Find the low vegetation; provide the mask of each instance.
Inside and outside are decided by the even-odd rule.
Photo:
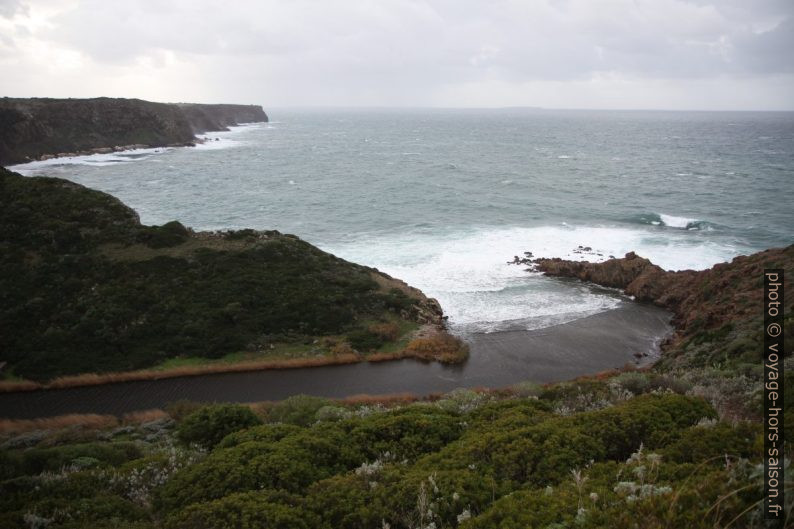
[[[243,528],[396,528],[657,527],[764,527],[760,503],[763,492],[760,470],[761,426],[755,421],[721,421],[714,407],[670,378],[638,372],[605,379],[589,379],[543,387],[523,385],[511,391],[483,392],[460,390],[425,401],[355,404],[304,396],[255,407],[175,403],[169,415],[133,423],[5,434],[0,450],[0,521],[2,527]],[[786,405],[786,423],[794,424],[791,405]],[[788,378],[786,393],[794,396],[794,379]]]
[[[160,377],[174,361],[177,375],[225,370],[229,364],[244,363],[251,369],[273,366],[284,360],[287,366],[361,360],[374,353],[400,356],[413,333],[423,325],[437,326],[442,321],[439,306],[412,288],[371,269],[336,258],[291,235],[250,230],[220,233],[195,233],[174,221],[161,226],[141,226],[136,213],[109,195],[55,178],[26,178],[0,168],[0,328],[14,331],[0,333],[0,362],[6,363],[2,373],[12,388],[25,389],[25,380],[42,382],[61,377],[55,385],[86,384],[125,379],[117,372],[142,371],[132,378]],[[449,361],[447,349],[438,358]],[[420,353],[421,358],[433,358],[433,354]],[[88,377],[64,378],[87,373]],[[340,351],[349,355],[340,359]]]

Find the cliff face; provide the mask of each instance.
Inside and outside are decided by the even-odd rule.
[[[104,152],[134,147],[154,147],[191,144],[198,133],[217,130],[226,130],[229,125],[248,122],[268,121],[267,116],[261,107],[250,105],[213,105],[156,103],[135,99],[98,98],[94,99],[29,99],[1,98],[0,103],[0,165],[19,163],[45,157]]]
[[[205,132],[228,130],[228,127],[244,123],[267,122],[268,117],[261,106],[251,105],[209,104],[189,104],[183,103],[177,105],[183,112],[195,134],[201,134]]]

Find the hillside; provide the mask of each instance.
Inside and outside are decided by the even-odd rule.
[[[441,311],[437,303],[399,281],[377,271],[336,258],[291,235],[250,230],[198,234],[174,221],[161,226],[142,226],[136,213],[111,196],[58,178],[27,178],[0,168],[0,330],[0,362],[7,362],[4,375],[42,381],[63,375],[124,371],[155,367],[172,360],[210,361],[236,355],[233,359],[253,360],[363,358],[372,353],[389,353],[452,361],[464,349],[440,333]],[[424,325],[425,341],[410,339]],[[428,348],[434,337],[447,345]]]
[[[711,529],[715,527],[764,528],[762,466],[760,323],[761,270],[765,267],[783,268],[789,278],[794,271],[794,247],[764,251],[702,272],[668,273],[633,254],[601,264],[538,260],[536,267],[550,274],[607,284],[674,310],[677,333],[663,348],[662,359],[652,370],[615,372],[543,387],[529,383],[494,391],[459,390],[421,400],[406,396],[387,398],[361,397],[338,401],[305,396],[247,406],[174,402],[166,408],[117,418],[92,415],[0,423],[0,526],[99,527],[205,529],[277,527],[281,529],[451,528],[506,529],[581,527]],[[785,438],[794,437],[794,383],[789,344],[785,383]],[[135,224],[131,211],[118,210],[118,229]],[[790,523],[794,494],[787,480],[786,507]],[[790,333],[793,321],[788,307],[785,331]],[[789,447],[785,472],[792,472]]]
[[[98,98],[94,99],[2,98],[0,102],[0,165],[8,165],[52,156],[81,155],[133,147],[155,147],[189,144],[195,140],[195,135],[209,131],[227,130],[228,126],[240,123],[268,121],[268,117],[261,107],[253,105],[220,105],[155,103],[136,99]]]

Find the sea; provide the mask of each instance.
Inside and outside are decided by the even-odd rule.
[[[112,194],[137,211],[145,225],[177,220],[197,230],[274,229],[297,236],[340,257],[378,269],[403,280],[438,299],[449,318],[450,329],[461,335],[542,328],[609,311],[627,300],[617,291],[543,277],[509,261],[527,256],[600,261],[632,251],[669,270],[704,269],[737,256],[794,243],[794,113],[543,110],[539,109],[269,109],[270,121],[203,135],[205,142],[192,148],[163,148],[35,162],[10,168],[24,174],[57,176]]]

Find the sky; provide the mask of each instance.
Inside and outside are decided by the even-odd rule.
[[[733,110],[794,110],[794,0],[146,0],[0,0],[0,97],[135,97],[156,101],[220,102],[262,104],[265,108],[302,106],[383,107],[503,107],[526,106],[551,108]]]

